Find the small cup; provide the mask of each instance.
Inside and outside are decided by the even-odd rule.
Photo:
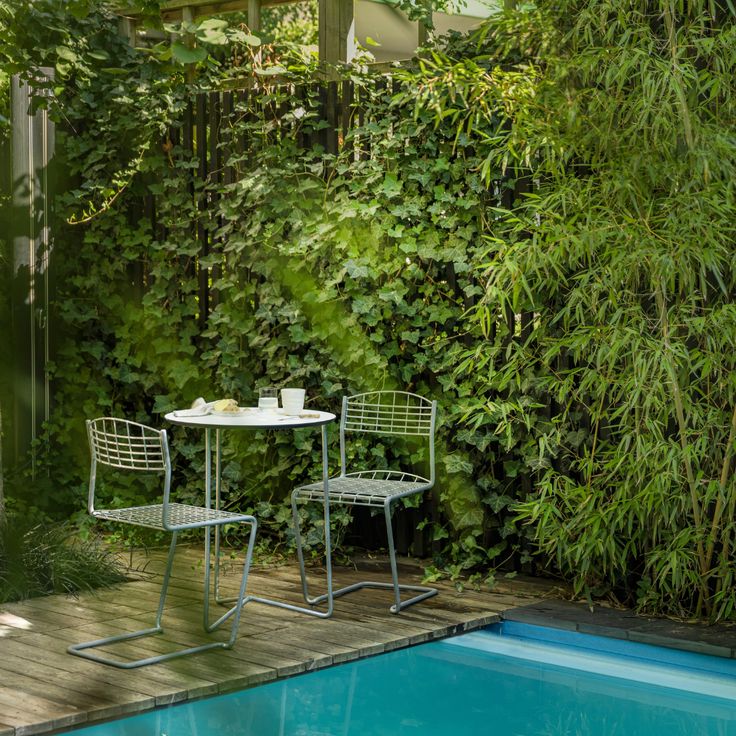
[[[281,390],[281,402],[284,413],[291,416],[299,415],[304,406],[305,394],[305,389],[297,388],[285,388]]]
[[[263,387],[259,389],[258,409],[262,411],[274,411],[278,409],[278,392],[276,388],[270,387]]]

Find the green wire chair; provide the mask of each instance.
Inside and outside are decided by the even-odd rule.
[[[392,578],[392,583],[363,581],[333,591],[333,599],[362,588],[393,589],[394,603],[390,607],[391,613],[398,613],[406,607],[437,594],[437,589],[424,586],[399,584],[392,525],[392,510],[397,501],[408,496],[424,493],[432,488],[435,482],[435,458],[434,437],[437,403],[415,394],[401,391],[376,391],[343,398],[340,426],[340,449],[341,471],[339,476],[329,479],[328,492],[330,504],[338,504],[379,508],[383,510],[386,525]],[[426,439],[429,449],[430,478],[399,470],[386,470],[362,469],[348,472],[346,462],[346,434],[355,432],[385,435],[412,436]],[[327,594],[311,598],[308,589],[299,524],[298,501],[324,501],[324,483],[320,482],[299,487],[292,492],[292,509],[296,544],[304,598],[311,606],[327,601]],[[410,591],[418,594],[408,599],[401,600],[401,591]],[[333,585],[329,575],[328,590]]]
[[[88,502],[88,512],[97,519],[146,527],[172,533],[172,537],[154,626],[134,632],[124,633],[69,646],[68,653],[126,670],[216,648],[230,649],[235,643],[254,546],[257,524],[253,516],[211,509],[207,498],[205,507],[170,502],[171,466],[166,432],[120,418],[104,417],[86,421],[91,455],[91,463]],[[100,647],[162,633],[163,611],[176,549],[177,536],[180,531],[205,528],[204,603],[203,627],[206,632],[212,632],[232,616],[232,625],[229,639],[224,642],[213,642],[181,649],[160,655],[129,661],[104,656],[93,651]],[[210,527],[220,527],[226,524],[249,524],[250,531],[238,598],[235,604],[213,623],[209,624]],[[108,466],[116,471],[163,474],[163,503],[120,509],[100,509],[94,504],[98,465]]]

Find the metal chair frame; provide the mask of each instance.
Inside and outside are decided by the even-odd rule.
[[[374,391],[343,398],[340,425],[340,475],[329,480],[328,493],[329,503],[382,508],[386,524],[392,579],[391,583],[366,580],[333,590],[332,599],[365,588],[393,589],[394,602],[389,611],[396,614],[407,607],[437,594],[437,588],[399,583],[392,523],[393,504],[403,498],[430,490],[435,484],[435,455],[434,438],[437,403],[416,394],[402,391]],[[361,470],[348,472],[346,458],[346,433],[359,432],[386,435],[425,437],[428,441],[430,473],[429,478],[398,470]],[[309,605],[317,605],[328,599],[327,593],[310,598],[305,567],[298,511],[298,501],[324,501],[324,483],[314,483],[296,488],[292,493],[292,511],[298,560],[304,598]],[[402,602],[401,591],[413,592],[418,594]],[[328,591],[333,587],[331,570],[328,570]]]
[[[95,518],[142,526],[172,533],[171,541],[154,626],[134,632],[125,633],[69,646],[67,651],[71,654],[122,669],[131,669],[217,648],[230,649],[235,643],[255,541],[257,522],[253,516],[210,509],[210,498],[206,499],[206,508],[170,502],[171,476],[171,465],[166,431],[120,418],[102,417],[86,422],[91,455],[91,461],[87,511]],[[229,639],[224,642],[212,642],[142,659],[126,661],[100,655],[92,650],[112,644],[163,633],[163,611],[176,549],[177,535],[181,530],[205,528],[205,548],[203,626],[206,632],[211,633],[232,617],[232,624]],[[213,622],[209,624],[210,560],[210,529],[233,523],[245,523],[251,526],[237,603]],[[162,503],[121,509],[99,509],[94,506],[98,464],[124,471],[164,474]]]

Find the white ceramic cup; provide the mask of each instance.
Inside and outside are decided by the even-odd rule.
[[[303,410],[305,397],[305,389],[295,388],[285,388],[281,390],[281,401],[283,412],[288,415],[297,415]]]

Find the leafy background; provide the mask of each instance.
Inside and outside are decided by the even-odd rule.
[[[149,421],[195,397],[231,395],[250,404],[259,385],[297,381],[306,387],[313,407],[335,409],[343,393],[383,386],[415,390],[440,399],[439,456],[442,464],[433,505],[420,510],[435,551],[429,574],[488,571],[499,565],[562,576],[587,596],[608,595],[648,611],[722,618],[733,617],[734,433],[733,189],[734,173],[734,15],[731,7],[703,2],[541,2],[493,17],[470,37],[454,36],[386,79],[355,66],[346,72],[356,86],[361,113],[337,154],[313,144],[324,124],[317,105],[319,73],[302,51],[257,43],[220,24],[194,29],[200,52],[185,60],[163,50],[135,54],[116,38],[104,7],[86,6],[77,19],[46,25],[39,48],[59,74],[56,107],[70,187],[58,206],[59,318],[64,331],[53,369],[58,401],[42,442],[52,482],[36,481],[30,495],[16,476],[13,504],[41,503],[47,512],[69,512],[83,493],[86,458],[82,419],[109,410]],[[261,514],[277,547],[289,547],[285,494],[318,466],[313,436],[228,436],[224,455],[228,498]],[[183,137],[182,120],[197,91],[218,89],[237,75],[259,90],[232,120],[230,164],[237,176],[201,178]],[[176,431],[177,479],[182,494],[197,497],[202,463],[200,437]],[[365,446],[355,452],[381,465],[398,458],[422,467],[419,447]],[[209,268],[213,302],[204,324],[199,303],[199,267]],[[17,14],[9,44],[31,49]],[[201,260],[196,229],[212,233],[211,253]],[[289,82],[312,91],[295,98]],[[196,81],[181,62],[197,65]],[[137,500],[132,488],[120,500]]]

